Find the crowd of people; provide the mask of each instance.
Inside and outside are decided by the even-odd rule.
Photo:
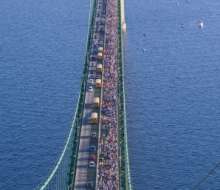
[[[117,26],[118,22],[117,17],[117,0],[107,0],[106,24],[105,31],[106,32],[105,37],[106,42],[105,48],[104,61],[103,84],[103,95],[101,111],[101,131],[102,129],[101,137],[99,143],[99,148],[98,173],[97,178],[98,181],[96,189],[101,190],[118,190],[118,141],[117,110],[118,97],[117,94]]]

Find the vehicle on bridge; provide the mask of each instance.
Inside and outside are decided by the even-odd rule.
[[[87,188],[94,188],[93,182],[88,182],[87,184]]]
[[[91,117],[91,123],[98,123],[98,113],[94,112],[92,112]]]
[[[102,53],[98,53],[98,59],[101,60],[103,59],[103,54]]]
[[[101,88],[101,79],[96,79],[95,87],[97,88]]]
[[[98,53],[103,53],[103,47],[99,47],[98,49]]]
[[[96,132],[92,132],[91,135],[92,138],[96,138]]]
[[[90,152],[95,152],[96,150],[96,148],[93,144],[90,148]]]
[[[96,97],[94,98],[93,107],[99,107],[100,105],[100,101],[99,97]]]
[[[88,91],[92,92],[93,91],[93,87],[91,86],[89,86]]]
[[[96,75],[97,80],[98,79],[101,79],[101,75]]]
[[[96,70],[96,72],[102,72],[103,68],[102,69],[102,64],[98,64]]]
[[[95,155],[91,155],[90,158],[90,160],[96,160],[96,156]]]
[[[90,161],[89,163],[89,167],[95,167],[95,162],[94,161]]]

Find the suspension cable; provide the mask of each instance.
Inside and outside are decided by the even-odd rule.
[[[206,175],[200,182],[193,190],[196,190],[208,177],[219,167],[220,163],[220,162]]]

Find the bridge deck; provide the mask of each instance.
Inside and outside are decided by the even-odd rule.
[[[87,178],[88,163],[89,153],[90,136],[91,126],[89,122],[90,114],[91,116],[92,107],[91,107],[93,99],[93,92],[89,92],[85,94],[87,95],[86,96],[84,108],[82,126],[80,140],[79,150],[78,154],[77,171],[76,178],[75,189],[85,189],[85,186]]]
[[[97,112],[100,116],[100,108],[92,108],[94,97],[99,97],[101,102],[101,88],[95,88],[95,85],[90,83],[90,79],[92,79],[94,84],[98,74],[102,78],[102,73],[89,73],[93,70],[95,72],[97,64],[103,64],[103,60],[97,60],[95,61],[90,61],[89,72],[87,76],[88,80],[84,106],[81,129],[80,140],[78,155],[76,174],[74,190],[79,190],[86,189],[87,182],[92,182],[94,187],[96,186],[97,161],[98,155],[97,150],[98,152],[98,142],[99,130],[100,124],[91,124],[90,119],[92,112]],[[105,34],[103,29],[102,31],[100,25],[104,27],[105,26],[102,21],[102,18],[105,17],[106,7],[106,0],[98,0],[95,12],[96,17],[95,18],[94,27],[90,29],[93,30],[93,39],[89,40],[97,40],[97,42],[102,41],[104,42],[104,36]],[[95,163],[95,167],[89,167],[89,159],[91,155],[95,155],[96,157]],[[90,148],[93,144],[96,148],[96,152],[90,152]],[[96,132],[96,138],[90,136],[92,132]],[[91,52],[89,52],[91,57],[93,56],[92,52],[94,48],[90,47]],[[93,91],[89,91],[89,86],[93,86]],[[90,43],[92,44],[94,46],[94,42]],[[96,28],[97,25],[100,28]],[[96,65],[91,65],[94,63]]]

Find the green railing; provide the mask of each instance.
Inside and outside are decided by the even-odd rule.
[[[91,29],[94,23],[94,9],[96,6],[96,0],[90,0],[90,7],[88,23],[88,31],[86,47],[84,66],[82,77],[81,89],[78,98],[76,110],[71,128],[63,150],[56,164],[53,169],[50,173],[49,177],[35,188],[37,190],[69,190],[74,188],[75,177],[79,145],[79,140],[81,128],[82,116],[84,104],[87,79],[87,72],[89,65],[89,60],[88,53],[90,50],[91,38],[93,31]]]
[[[118,85],[119,102],[118,111],[119,114],[118,119],[119,134],[120,146],[119,144],[120,152],[119,154],[120,158],[119,176],[120,186],[120,190],[132,190],[132,187],[130,175],[130,166],[129,162],[128,145],[127,133],[126,116],[126,106],[125,99],[124,78],[124,71],[123,42],[122,24],[121,15],[121,4],[121,0],[118,0],[118,52],[118,72],[119,76]]]

